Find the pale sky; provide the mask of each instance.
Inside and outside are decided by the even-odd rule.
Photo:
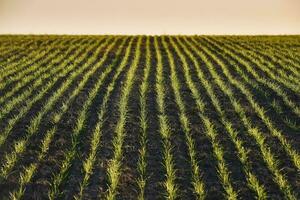
[[[300,0],[0,0],[0,34],[113,34],[300,34]]]

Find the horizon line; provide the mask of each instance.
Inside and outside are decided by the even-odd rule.
[[[250,34],[225,34],[197,34],[199,33],[191,34],[167,34],[169,33],[163,34],[148,34],[144,33],[140,34],[121,34],[123,33],[118,34],[112,33],[114,34],[108,33],[93,34],[81,33],[57,33],[9,33],[0,33],[0,36],[48,36],[46,35],[53,36],[300,36],[300,33],[279,33],[263,34],[265,33],[254,34],[248,33]]]

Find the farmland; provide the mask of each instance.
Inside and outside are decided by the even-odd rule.
[[[300,36],[91,36],[51,36],[1,35],[0,41],[0,199],[201,199],[300,199]]]

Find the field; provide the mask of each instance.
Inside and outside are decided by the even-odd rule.
[[[91,36],[59,36],[1,35],[0,40],[0,199],[200,199],[300,199],[300,36]]]

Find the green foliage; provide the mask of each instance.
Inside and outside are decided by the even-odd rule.
[[[242,199],[245,192],[253,198],[262,200],[274,197],[274,186],[281,198],[294,200],[299,198],[299,186],[297,178],[291,177],[292,172],[299,172],[300,168],[299,140],[300,98],[300,69],[299,36],[88,36],[0,36],[0,182],[1,186],[0,193],[4,199],[44,198],[55,199],[88,199],[95,193],[101,199],[122,199],[127,172],[124,160],[131,151],[130,170],[130,198],[142,200],[151,198],[178,199],[188,198],[207,199],[215,192],[214,183],[208,178],[214,176],[219,185],[224,199]],[[43,186],[43,194],[30,193],[36,185]],[[200,152],[202,145],[209,146],[212,152]],[[130,140],[129,134],[134,134],[135,143],[128,147]],[[44,175],[43,169],[47,164],[51,175]],[[160,152],[152,152],[153,147],[160,148]],[[159,145],[153,142],[154,137],[159,140]],[[261,175],[265,172],[269,175],[268,179]],[[111,133],[107,133],[106,126],[112,129]],[[97,191],[90,192],[92,187],[97,187]],[[136,110],[131,110],[133,105],[137,103]],[[235,176],[238,168],[241,177]],[[153,169],[157,169],[163,174],[157,174]],[[101,150],[109,142],[111,146]],[[212,169],[208,169],[204,166],[216,166]],[[158,153],[156,163],[152,163]],[[59,141],[62,137],[68,141]],[[186,165],[180,163],[183,159]],[[89,116],[96,116],[92,120]],[[114,124],[108,119],[113,119]],[[159,188],[156,192],[153,188]]]

